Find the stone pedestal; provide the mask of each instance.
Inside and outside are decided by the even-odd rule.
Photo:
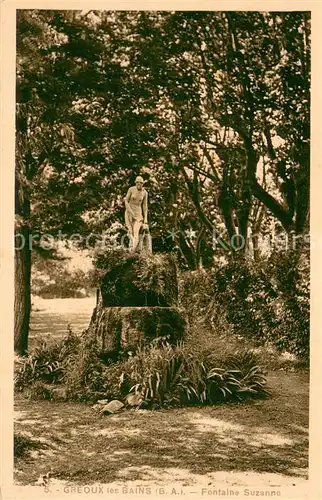
[[[116,353],[125,348],[129,349],[134,348],[143,341],[166,336],[170,342],[174,343],[183,337],[185,328],[185,320],[181,312],[177,307],[178,291],[176,266],[174,260],[167,255],[147,255],[127,253],[110,265],[104,264],[104,258],[97,262],[102,266],[107,266],[101,278],[101,283],[97,293],[97,303],[92,316],[89,328],[89,334],[97,337],[102,352],[107,354]]]

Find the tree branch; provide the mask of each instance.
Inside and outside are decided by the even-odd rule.
[[[253,195],[267,207],[267,209],[271,211],[274,216],[281,222],[284,228],[288,231],[292,228],[293,223],[292,218],[290,215],[275,198],[272,197],[258,182],[255,177],[252,182],[252,191]]]
[[[199,192],[197,188],[195,173],[194,176],[194,181],[191,180],[185,170],[185,167],[181,167],[181,171],[185,180],[190,194],[195,206],[197,210],[198,215],[203,223],[210,232],[214,231],[213,225],[209,219],[208,219],[203,210],[201,206]]]
[[[184,166],[182,166],[181,171],[186,182],[192,200],[194,204],[201,222],[206,228],[218,241],[220,240],[225,247],[230,250],[230,246],[227,243],[223,241],[221,236],[212,223],[205,214],[201,206],[199,193],[197,183],[197,177],[194,176],[194,181],[190,180]]]
[[[214,178],[212,178],[212,180],[216,180],[216,182],[220,182],[220,179],[217,171],[216,170],[213,160],[207,148],[203,148],[204,153],[207,158],[207,159],[210,164],[215,175],[214,174]]]
[[[269,158],[274,161],[275,159],[276,161],[276,153],[272,143],[272,140],[270,131],[268,125],[265,125],[264,132],[265,137],[267,142],[267,150]]]

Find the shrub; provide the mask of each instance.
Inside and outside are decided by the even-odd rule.
[[[95,258],[96,274],[96,284],[101,288],[103,300],[105,306],[160,306],[169,307],[176,304],[178,296],[177,275],[176,263],[171,256],[157,254],[152,255],[130,252],[123,249],[111,250],[107,251],[101,249],[97,251]]]
[[[278,322],[274,309],[274,301],[277,295],[276,291],[265,274],[261,269],[238,262],[233,262],[228,265],[213,272],[213,279],[214,293],[219,303],[225,310],[227,320],[232,327],[233,332],[246,337],[262,344],[269,339],[271,330],[277,326]]]
[[[24,389],[28,397],[35,399],[64,399],[84,401],[95,401],[102,398],[127,400],[128,395],[136,395],[142,407],[157,408],[193,404],[213,404],[220,401],[240,400],[250,395],[255,396],[265,395],[265,379],[255,359],[243,357],[241,353],[236,354],[236,359],[240,357],[240,366],[233,365],[233,358],[226,359],[205,351],[194,352],[182,343],[174,347],[163,338],[156,339],[150,344],[140,346],[135,353],[125,352],[120,359],[107,365],[101,357],[96,342],[86,338],[85,331],[83,337],[73,344],[73,348],[67,351],[66,346],[68,337],[53,347],[51,352],[56,353],[49,366],[55,365],[53,372],[48,371],[48,351],[44,347],[42,352],[45,363],[36,363],[35,358],[39,359],[39,352],[25,359],[16,376],[16,388],[20,390]],[[57,386],[64,388],[64,395],[56,391]],[[58,377],[55,363],[61,362]],[[60,346],[61,356],[56,355]],[[32,377],[28,371],[32,365]],[[48,381],[48,372],[51,377]]]
[[[102,377],[104,365],[100,357],[100,351],[97,342],[93,339],[86,339],[86,332],[85,332],[77,352],[73,352],[70,357],[62,377],[62,382],[65,386],[67,390],[67,395],[68,399],[84,400],[91,399],[96,392],[104,391],[105,385],[103,377]]]
[[[238,338],[243,337],[258,346],[272,345],[280,351],[287,351],[294,354],[306,363],[309,358],[309,261],[307,255],[299,256],[291,252],[286,255],[276,252],[267,261],[257,265],[243,261],[233,261],[209,272],[202,271],[186,272],[181,274],[180,281],[180,296],[181,306],[186,309],[192,330],[207,330],[212,329],[214,336],[232,333]]]
[[[265,387],[265,378],[261,371],[260,367],[249,359],[247,366],[241,361],[239,368],[223,364],[219,367],[214,356],[206,354],[202,356],[188,351],[182,343],[174,347],[163,341],[158,340],[151,345],[142,348],[131,358],[124,362],[120,389],[123,395],[128,392],[137,395],[141,400],[141,406],[150,407],[157,407],[192,404],[213,404],[217,402],[229,400],[241,400],[246,396],[253,395],[260,396],[266,394]],[[236,357],[242,355],[238,353]]]
[[[80,344],[80,338],[69,329],[67,335],[60,340],[49,343],[43,342],[40,346],[35,348],[33,354],[25,358],[20,358],[17,362],[15,368],[15,390],[20,391],[33,382],[38,381],[49,383],[61,383],[68,365],[72,360],[72,354],[76,353]]]
[[[189,271],[181,272],[179,278],[179,301],[180,307],[186,311],[188,320],[191,325],[208,326],[217,330],[219,313],[218,306],[218,302],[214,293],[214,288],[212,276],[209,272],[199,270],[197,271]]]
[[[274,332],[272,332],[275,343],[281,350],[285,349],[295,354],[304,360],[308,362],[309,358],[310,340],[310,266],[309,257],[305,251],[299,256],[296,251],[292,251],[287,254],[281,254],[277,252],[273,255],[270,264],[269,269],[279,291],[279,321],[278,326]]]
[[[104,376],[104,371],[107,367],[102,358],[97,342],[93,339],[87,337],[87,331],[83,332],[82,336],[77,336],[70,331],[63,339],[53,341],[49,344],[44,343],[26,358],[20,358],[16,360],[15,373],[15,391],[23,391],[28,398],[35,399],[80,400],[78,401],[95,400],[97,394],[104,395],[108,389]]]

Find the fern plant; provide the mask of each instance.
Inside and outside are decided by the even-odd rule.
[[[265,388],[266,380],[259,366],[255,365],[248,358],[248,365],[241,361],[242,369],[234,367],[238,362],[238,354],[235,360],[230,358],[230,366],[217,367],[211,357],[202,358],[186,351],[183,345],[171,346],[164,342],[160,343],[162,344],[141,348],[133,358],[123,365],[123,372],[121,376],[123,391],[126,385],[129,389],[129,393],[137,396],[140,401],[141,406],[152,407],[159,407],[190,404],[213,404],[220,401],[241,400],[247,396],[262,395],[267,394]]]
[[[76,335],[68,327],[68,333],[63,339],[50,343],[42,342],[41,345],[35,348],[32,354],[25,358],[21,358],[16,362],[14,382],[16,390],[22,390],[34,381],[42,381],[48,383],[60,383],[62,380],[67,367],[72,362],[72,356],[78,349],[80,342],[80,338]]]

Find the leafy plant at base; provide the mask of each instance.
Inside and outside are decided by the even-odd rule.
[[[102,389],[104,382],[102,378],[103,370],[103,364],[99,356],[100,353],[97,342],[93,339],[86,339],[86,330],[85,332],[79,350],[72,354],[62,378],[62,383],[67,387],[67,396],[69,399],[84,400],[91,399],[91,396]]]
[[[86,400],[95,399],[95,394],[106,388],[102,375],[104,371],[104,365],[100,357],[100,353],[95,340],[86,338],[86,330],[82,336],[78,336],[69,331],[68,335],[59,341],[55,341],[48,345],[44,343],[29,356],[18,360],[15,375],[15,391],[23,391],[30,399],[55,399]],[[64,397],[56,395],[55,387],[65,388]]]
[[[251,393],[256,394],[262,392],[260,391],[266,392],[265,388],[266,380],[262,369],[259,364],[259,360],[257,355],[251,351],[238,351],[233,355],[229,356],[226,361],[226,364],[230,371],[238,374],[239,383],[243,386],[238,388],[238,393],[251,394]]]
[[[33,354],[19,360],[16,368],[14,381],[16,390],[22,390],[35,381],[42,381],[48,383],[61,383],[68,364],[71,362],[72,356],[77,350],[80,343],[80,338],[69,329],[67,336],[57,342],[53,342],[49,344],[43,342],[40,346],[35,348]]]
[[[177,297],[176,265],[174,260],[168,255],[145,255],[144,258],[138,259],[135,265],[137,270],[137,277],[135,284],[139,290],[147,294],[153,294],[158,297],[167,297],[170,293],[172,297]],[[169,290],[169,286],[174,289]]]
[[[245,365],[245,356],[237,352],[234,360],[223,357],[220,361],[213,354],[198,352],[193,353],[182,343],[172,347],[164,338],[156,339],[150,344],[140,346],[134,354],[128,353],[117,361],[107,365],[102,361],[96,341],[87,338],[85,331],[83,337],[72,342],[68,349],[67,337],[51,348],[37,351],[35,355],[25,359],[23,365],[18,368],[15,382],[16,390],[25,390],[25,394],[31,399],[65,399],[83,401],[95,401],[102,398],[127,400],[129,396],[136,396],[139,406],[149,408],[157,408],[190,405],[212,404],[232,400],[241,400],[246,397],[265,396],[265,379],[259,366],[249,357]],[[48,369],[49,352],[54,355],[50,362],[55,369]],[[36,363],[42,353],[43,363]],[[61,365],[56,370],[56,364],[59,359]],[[65,396],[61,396],[59,388],[62,388]],[[62,351],[58,355],[59,347]]]
[[[256,396],[268,394],[265,388],[265,378],[261,371],[261,368],[249,359],[246,367],[241,360],[240,369],[232,368],[224,362],[222,367],[217,367],[214,359],[210,355],[203,358],[186,351],[183,345],[173,347],[161,340],[161,343],[139,349],[135,356],[124,363],[123,367],[121,391],[125,393],[129,388],[129,392],[140,397],[142,407],[158,407],[193,404],[213,404],[217,402],[236,399],[240,400],[251,395]],[[228,362],[233,366],[233,359]]]
[[[287,351],[294,354],[302,361],[307,363],[309,359],[310,329],[309,257],[305,248],[297,255],[274,252],[260,266],[248,261],[233,261],[210,271],[183,272],[180,276],[180,305],[187,310],[192,331],[212,330],[215,344],[215,339],[225,333],[234,333],[237,339],[241,338],[259,346],[272,346],[279,351]],[[202,338],[203,333],[197,334]]]
[[[137,354],[123,364],[122,383],[122,387],[128,387],[133,384],[128,391],[141,396],[143,406],[169,406],[181,403],[180,393],[184,387],[188,389],[188,385],[184,383],[183,373],[185,366],[185,359],[182,351],[178,347],[176,351],[168,344],[164,342],[159,346],[155,341],[151,346],[147,346],[138,349]]]

